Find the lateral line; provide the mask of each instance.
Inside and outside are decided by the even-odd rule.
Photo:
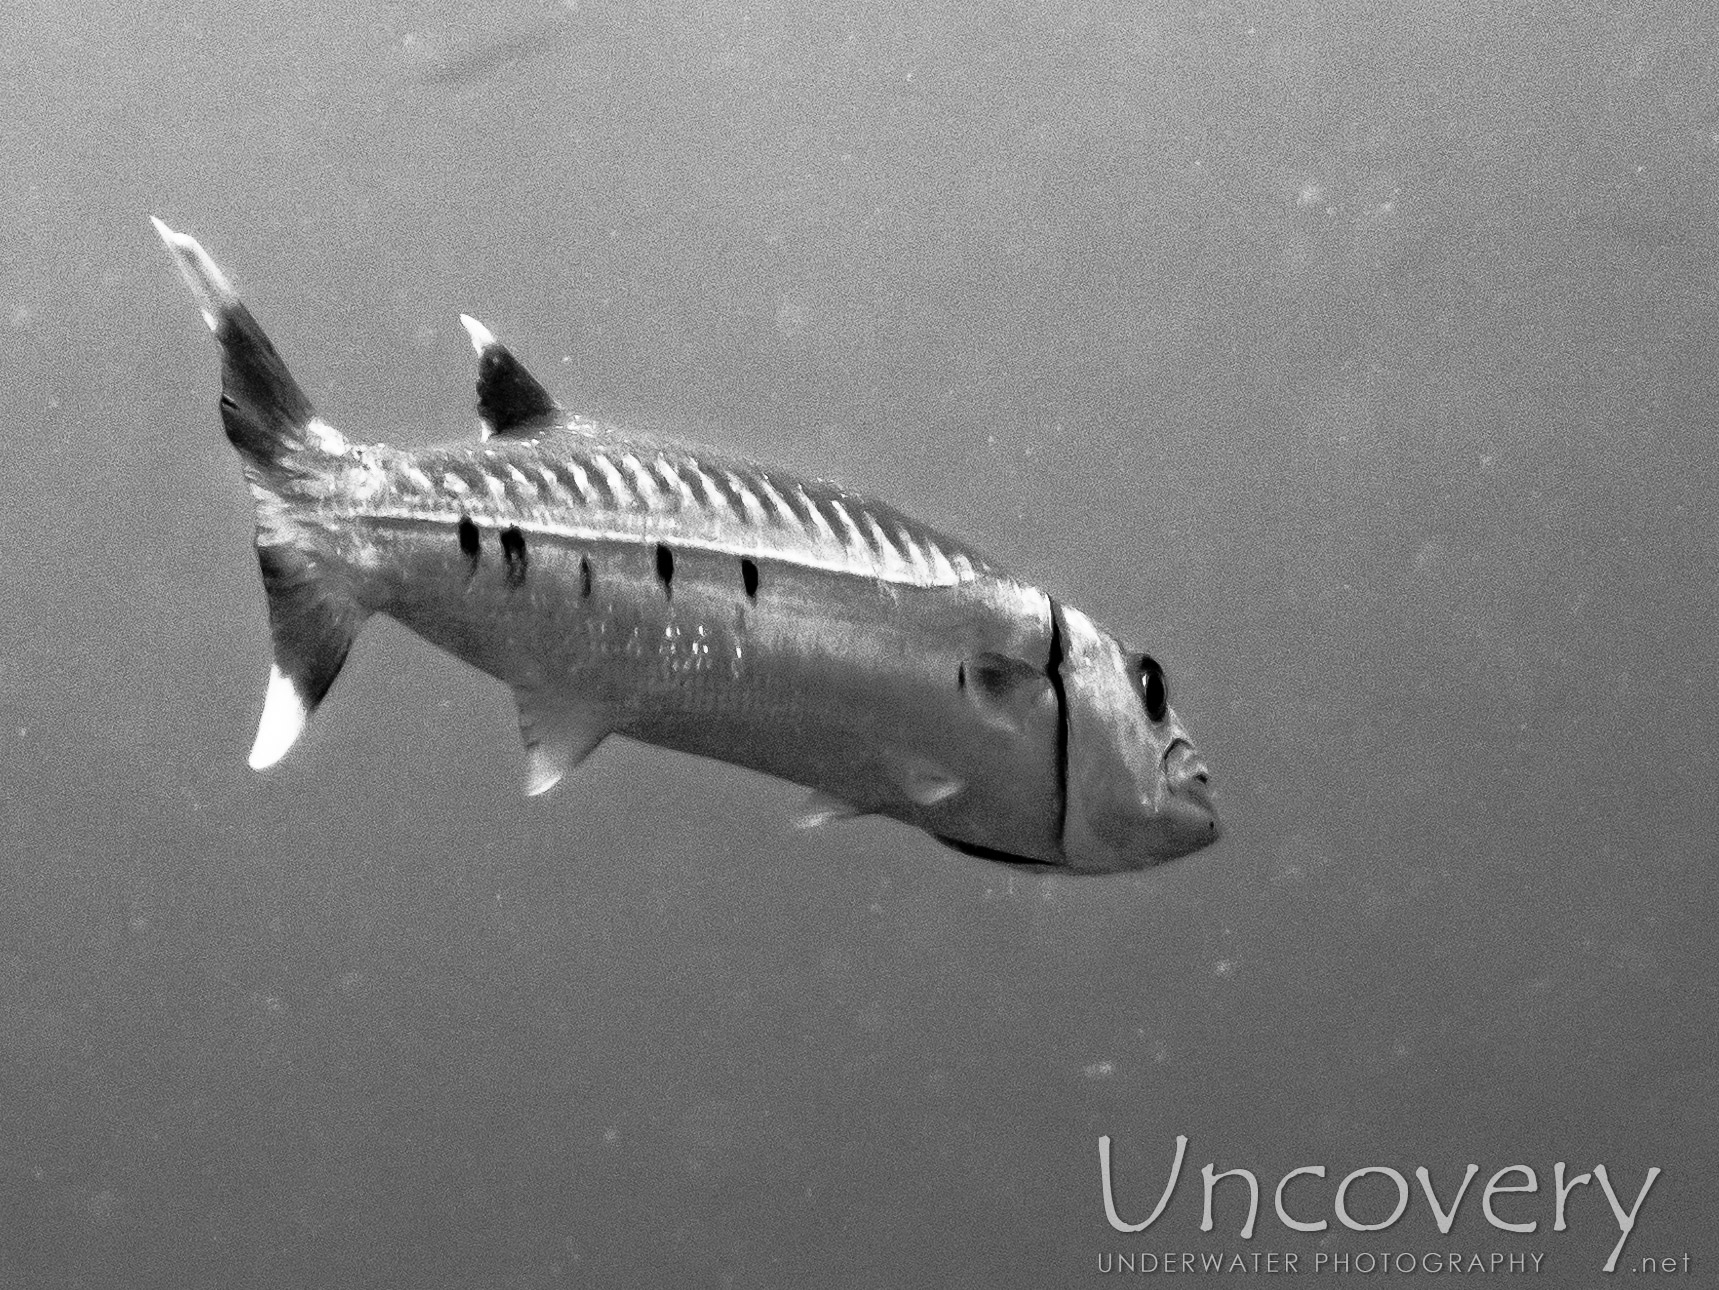
[[[864,564],[849,559],[827,557],[813,545],[787,546],[766,541],[742,543],[727,539],[720,540],[682,529],[673,516],[640,515],[637,528],[612,525],[584,526],[545,522],[516,515],[488,512],[479,505],[460,512],[372,506],[353,511],[353,519],[400,524],[424,523],[456,527],[463,514],[483,523],[513,525],[528,534],[563,538],[571,541],[636,543],[642,547],[665,541],[686,549],[726,555],[758,557],[825,571],[873,578],[887,583],[916,586],[955,586],[981,577],[990,570],[970,560],[971,572],[964,578],[956,568],[949,567],[949,576],[905,577],[878,558]]]

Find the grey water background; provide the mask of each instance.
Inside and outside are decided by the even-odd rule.
[[[362,1],[336,10],[185,0],[170,6],[13,5],[0,52],[0,1283],[9,1286],[1059,1285],[1090,1281],[1119,1250],[1296,1252],[1306,1286],[1320,1251],[1541,1252],[1540,1285],[1596,1285],[1619,1230],[1596,1186],[1573,1193],[1567,1232],[1551,1232],[1553,1163],[1606,1164],[1627,1203],[1650,1165],[1663,1168],[1619,1263],[1690,1254],[1689,1285],[1714,1275],[1719,1083],[1715,1022],[1715,367],[1719,357],[1719,33],[1708,5],[1560,3],[487,4]],[[1076,882],[988,866],[880,820],[795,833],[789,786],[644,748],[610,745],[549,798],[527,802],[508,696],[388,623],[373,623],[301,747],[271,775],[244,766],[269,662],[247,497],[215,416],[215,350],[144,217],[151,212],[206,241],[328,417],[351,434],[416,444],[471,435],[471,358],[456,313],[483,317],[575,407],[650,423],[866,489],[966,538],[1164,660],[1175,700],[1215,768],[1228,834],[1219,847],[1146,874]],[[1416,1192],[1388,1232],[1351,1233],[1333,1215],[1336,1181],[1369,1164],[1398,1168]],[[1124,1238],[1104,1221],[1096,1139],[1113,1137],[1123,1217],[1150,1212],[1179,1133],[1191,1138],[1181,1187],[1152,1230]],[[1255,1169],[1266,1191],[1251,1240],[1234,1180],[1201,1233],[1199,1165]],[[1534,1235],[1499,1232],[1479,1212],[1487,1177],[1527,1163],[1542,1190],[1497,1203]],[[1411,1170],[1425,1164],[1446,1198],[1471,1160],[1482,1168],[1448,1237],[1435,1230]],[[1276,1178],[1307,1163],[1292,1203],[1325,1233],[1289,1232],[1271,1211]],[[1355,1212],[1377,1222],[1394,1197],[1378,1175],[1351,1193]]]

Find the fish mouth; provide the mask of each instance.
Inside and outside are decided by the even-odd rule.
[[[1186,829],[1201,836],[1200,846],[1215,840],[1222,833],[1213,801],[1209,770],[1200,754],[1188,740],[1178,737],[1172,741],[1162,760],[1161,771],[1169,796],[1167,813]]]

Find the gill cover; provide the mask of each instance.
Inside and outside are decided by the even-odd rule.
[[[1159,720],[1149,711],[1143,680],[1155,680],[1161,691],[1162,677],[1154,667],[1146,672],[1085,614],[1059,603],[1053,606],[1063,651],[1061,669],[1067,725],[1066,807],[1062,842],[1066,865],[1079,872],[1100,873],[1136,869],[1161,863],[1204,847],[1218,838],[1219,826],[1211,804],[1206,766],[1161,692],[1153,697]]]

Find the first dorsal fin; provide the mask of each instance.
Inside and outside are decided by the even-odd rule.
[[[461,315],[461,320],[478,355],[477,410],[483,422],[485,437],[529,435],[543,428],[559,412],[559,405],[509,350],[499,342],[484,324],[467,315]]]

